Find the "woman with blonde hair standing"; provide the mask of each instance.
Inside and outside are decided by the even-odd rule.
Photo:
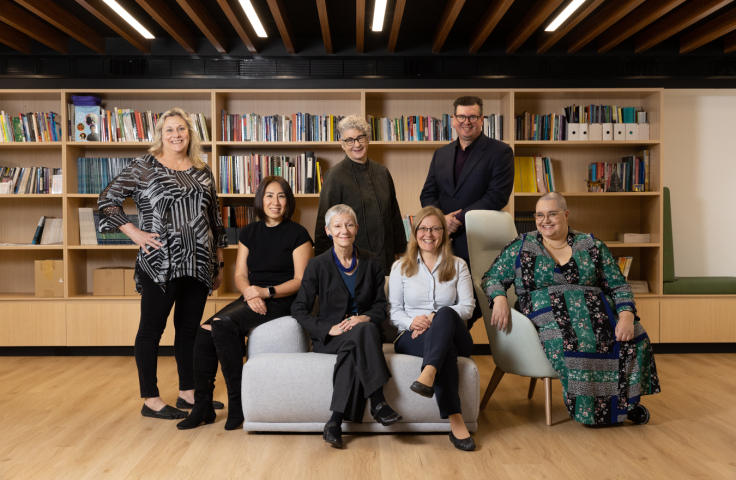
[[[101,231],[121,230],[140,246],[135,267],[136,290],[141,294],[141,315],[134,351],[138,372],[141,396],[145,399],[141,415],[163,419],[179,419],[187,417],[187,413],[166,404],[160,396],[156,378],[158,346],[172,307],[177,304],[174,312],[175,342],[174,348],[179,377],[179,396],[176,407],[189,409],[194,400],[193,350],[195,337],[204,312],[207,296],[221,285],[223,273],[223,248],[227,246],[226,233],[222,223],[212,169],[202,162],[200,142],[189,115],[178,107],[163,113],[156,125],[153,144],[147,153],[135,159],[101,193],[98,200]],[[122,207],[124,199],[133,197],[138,210],[139,229],[130,222]],[[215,408],[224,408],[220,402]]]

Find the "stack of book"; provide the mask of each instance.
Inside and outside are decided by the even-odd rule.
[[[294,194],[311,194],[320,193],[323,179],[323,170],[319,162],[316,158],[314,152],[306,152],[296,157],[272,156],[253,154],[246,156],[221,156],[219,165],[220,183],[220,193],[251,194],[255,193],[262,179],[271,175],[282,176],[291,187]]]
[[[0,167],[0,194],[37,194],[62,193],[62,168],[34,167]]]
[[[514,220],[516,228],[518,234],[528,233],[537,229],[534,215],[536,211],[526,211],[514,210]]]
[[[514,184],[515,192],[544,193],[556,190],[553,166],[550,157],[534,156],[536,157],[514,157],[515,177]]]
[[[100,216],[99,212],[90,208],[81,208],[78,210],[79,220],[79,233],[81,245],[134,245],[134,243],[128,236],[116,229],[114,232],[100,233],[99,226]],[[139,220],[138,215],[126,215],[135,228],[139,226]]]
[[[588,180],[593,182],[602,181],[603,191],[640,192],[650,191],[650,150],[644,150],[636,153],[636,156],[630,156],[622,157],[622,162],[618,163],[614,163],[598,162],[589,164],[588,171]]]
[[[7,114],[3,111],[0,111],[0,142],[58,142],[61,138],[61,119],[59,114],[51,112],[47,113],[43,112],[32,112],[13,117]]]
[[[238,114],[228,114],[225,110],[221,110],[221,117],[222,141],[282,142],[297,141],[335,141],[339,140],[337,125],[343,116],[325,114],[321,115],[314,115],[307,113],[295,113],[290,116],[280,115],[262,116],[254,113],[242,115]]]
[[[77,193],[84,194],[98,194],[131,163],[134,158],[94,158],[78,157],[77,162],[78,189]]]
[[[63,244],[63,219],[54,217],[42,216],[36,230],[31,243],[34,244],[48,245],[53,244]]]
[[[625,278],[628,278],[632,262],[633,262],[633,257],[627,256],[622,256],[617,258],[617,262],[620,269]]]

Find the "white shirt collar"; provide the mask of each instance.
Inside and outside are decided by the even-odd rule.
[[[440,253],[432,271],[429,271],[428,266],[427,268],[426,264],[423,262],[420,251],[417,254],[417,261],[420,266],[421,267],[425,268],[429,273],[433,275],[438,268],[442,261],[442,253]]]

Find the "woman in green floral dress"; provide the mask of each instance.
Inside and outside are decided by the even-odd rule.
[[[595,425],[620,423],[628,418],[637,424],[648,423],[650,413],[640,402],[641,396],[660,393],[659,380],[649,339],[637,316],[632,292],[609,249],[592,235],[574,231],[568,227],[569,212],[562,194],[552,192],[541,197],[537,204],[535,217],[538,230],[519,236],[503,249],[483,278],[483,287],[493,311],[491,323],[500,330],[506,330],[509,314],[506,291],[513,283],[519,300],[518,309],[534,323],[546,355],[562,381],[564,399],[570,416],[582,424]]]

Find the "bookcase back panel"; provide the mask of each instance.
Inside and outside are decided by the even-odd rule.
[[[0,243],[9,243],[30,244],[36,231],[40,218],[44,216],[63,218],[63,202],[61,196],[50,197],[46,196],[18,198],[12,198],[12,196],[7,196],[0,199],[0,225],[7,226],[12,225],[13,228],[5,227],[0,228]]]
[[[4,111],[8,115],[15,117],[22,113],[26,114],[30,112],[42,112],[47,113],[52,112],[62,114],[62,110],[60,102],[61,96],[58,91],[46,92],[45,93],[24,91],[5,91],[0,93],[0,111]]]
[[[15,148],[11,143],[0,148],[0,167],[35,167],[62,168],[62,152],[60,144],[57,148],[43,149],[31,149],[23,147]]]
[[[397,197],[402,215],[414,215],[422,208],[419,198],[426,179],[434,150],[423,148],[403,148],[395,150],[388,148],[375,148],[369,152],[371,158],[387,167],[394,181]]]
[[[42,247],[35,247],[38,248],[31,251],[4,250],[0,252],[0,265],[2,265],[2,273],[0,276],[0,292],[12,295],[21,294],[30,297],[34,297],[35,283],[35,260],[63,260],[63,250],[43,250]]]

